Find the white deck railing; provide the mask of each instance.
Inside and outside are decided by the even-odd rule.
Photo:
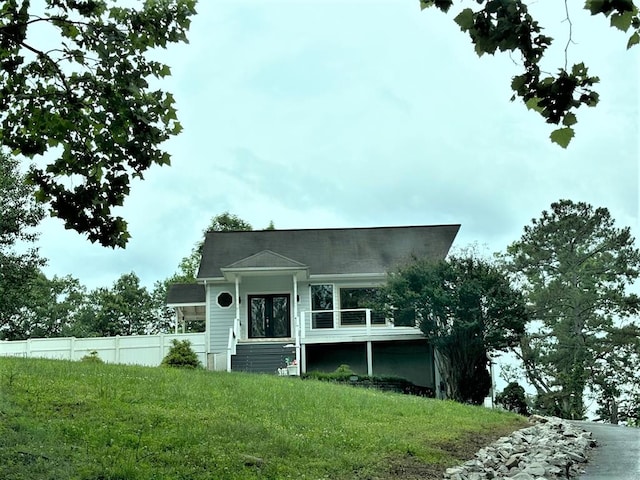
[[[302,329],[304,333],[307,328],[313,331],[323,331],[340,328],[362,328],[366,334],[370,334],[372,328],[380,326],[388,326],[392,325],[382,316],[373,312],[369,309],[359,308],[361,309],[322,310],[302,311]]]

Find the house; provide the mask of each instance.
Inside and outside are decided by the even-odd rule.
[[[206,235],[196,285],[173,285],[168,292],[167,304],[176,310],[176,325],[205,320],[208,367],[216,370],[284,373],[286,364],[293,365],[287,370],[293,374],[315,370],[332,371],[344,363],[359,374],[399,376],[432,390],[439,383],[433,361],[433,352],[411,317],[391,319],[368,308],[372,293],[383,283],[388,272],[414,258],[427,257],[436,260],[445,258],[459,229],[459,225],[362,228],[212,232]]]

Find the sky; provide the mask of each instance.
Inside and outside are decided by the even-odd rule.
[[[261,229],[272,221],[277,229],[447,224],[462,224],[454,245],[461,248],[475,242],[490,252],[500,251],[521,237],[524,226],[561,198],[609,208],[619,227],[629,226],[638,238],[639,94],[639,47],[626,51],[627,35],[608,27],[608,21],[578,9],[571,11],[572,41],[568,49],[569,65],[585,61],[591,74],[601,77],[599,106],[579,109],[575,138],[566,151],[548,140],[553,127],[518,101],[509,102],[511,77],[521,72],[517,59],[505,54],[478,58],[469,39],[453,21],[458,9],[447,15],[433,8],[421,12],[418,0],[348,1],[202,0],[190,30],[188,44],[169,47],[158,56],[171,67],[172,76],[158,85],[174,94],[183,132],[164,145],[173,158],[171,167],[151,167],[143,181],[134,181],[129,198],[117,213],[127,219],[132,237],[124,251],[91,244],[84,236],[65,229],[58,219],[47,219],[41,224],[40,252],[47,260],[46,275],[73,275],[89,288],[112,285],[120,275],[134,271],[148,287],[176,272],[180,259],[189,254],[213,216],[228,211]],[[550,72],[563,65],[569,29],[563,2],[532,1],[531,11],[556,41],[545,65]]]

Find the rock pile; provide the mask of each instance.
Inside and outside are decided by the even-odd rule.
[[[475,458],[458,467],[446,469],[444,480],[545,480],[562,478],[567,479],[580,475],[583,465],[587,460],[587,450],[597,445],[591,434],[559,418],[535,416],[529,417],[533,426],[517,431],[507,437],[502,437],[495,442],[477,452]]]

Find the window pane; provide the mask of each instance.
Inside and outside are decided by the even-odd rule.
[[[360,309],[371,308],[379,289],[370,287],[368,288],[344,288],[340,289],[340,297],[341,309]],[[366,325],[366,313],[362,311],[360,312],[342,312],[341,317],[341,324],[346,325]],[[372,311],[371,320],[372,324],[385,324],[385,319],[382,312]]]
[[[272,300],[272,337],[285,337],[289,335],[289,306],[288,304],[289,296],[274,296]]]
[[[312,306],[312,310],[330,310],[325,313],[312,313],[312,328],[333,328],[333,285],[312,285],[311,288]]]
[[[251,337],[265,337],[266,332],[265,328],[266,324],[266,315],[265,306],[266,302],[265,298],[251,298],[251,323]]]

